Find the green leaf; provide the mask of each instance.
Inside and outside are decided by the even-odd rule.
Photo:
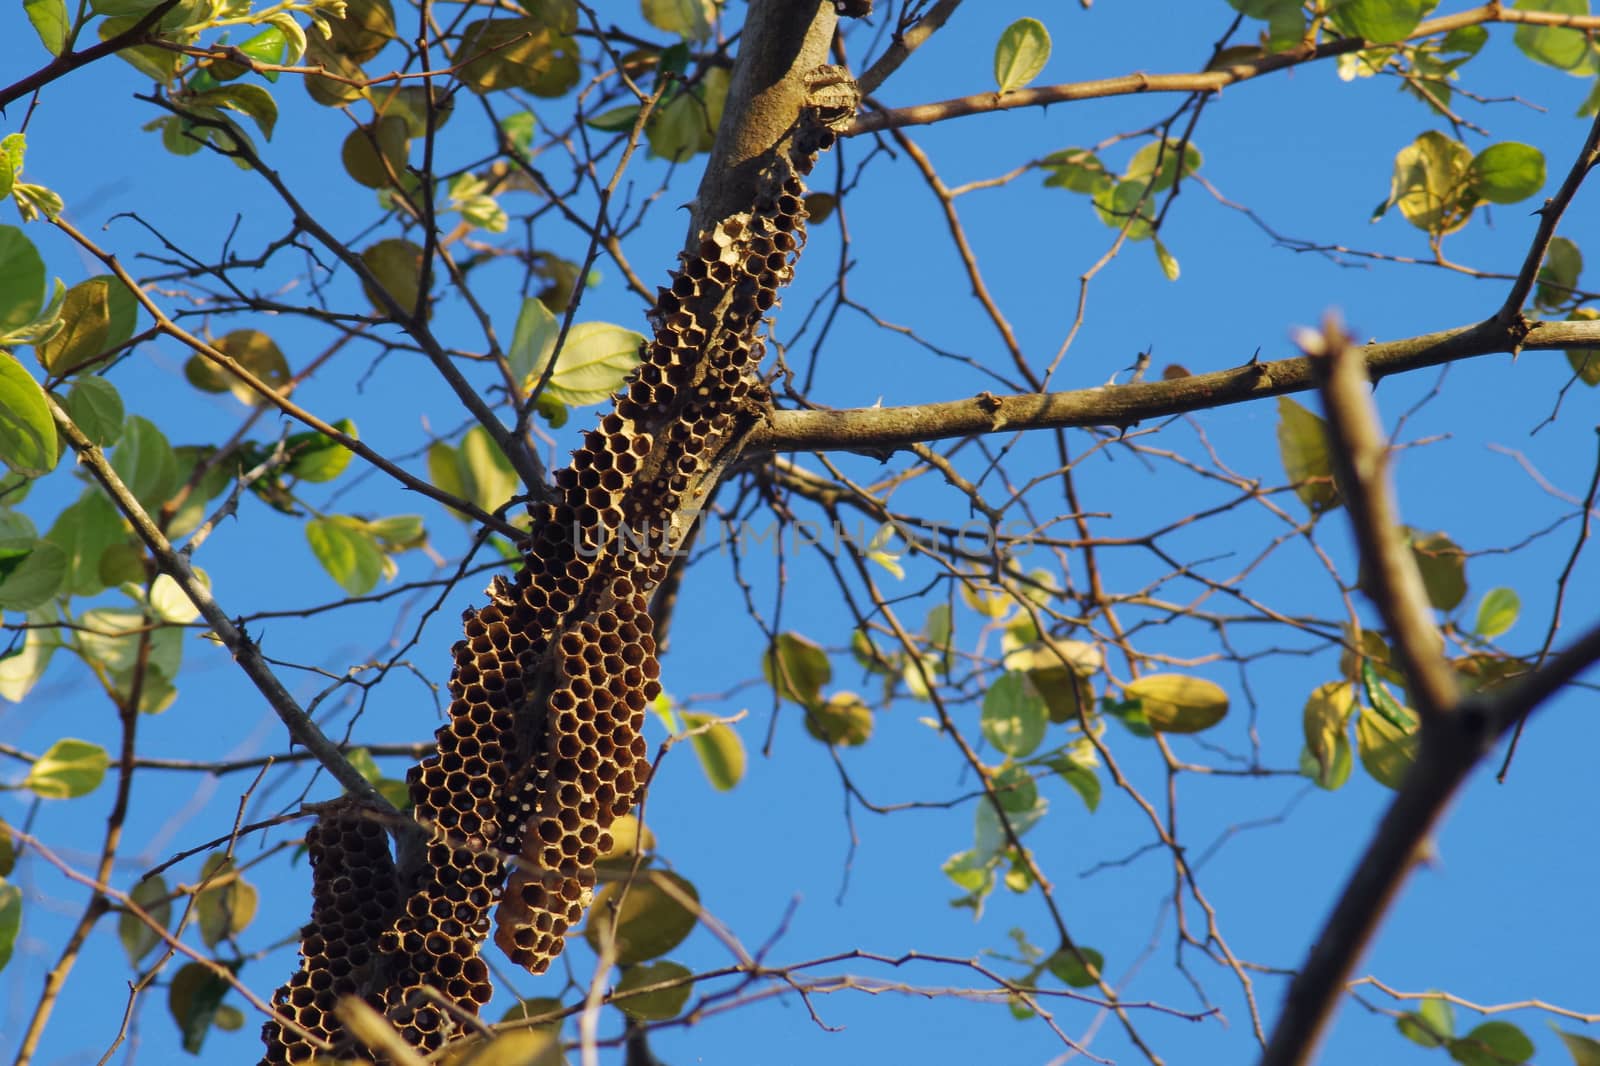
[[[1171,188],[1181,176],[1186,177],[1199,170],[1203,160],[1200,150],[1192,143],[1186,144],[1170,139],[1157,139],[1139,149],[1132,158],[1123,177],[1125,181],[1140,181],[1151,185],[1151,195],[1157,194]],[[1180,165],[1180,143],[1182,148]]]
[[[64,0],[24,0],[24,8],[31,23],[45,47],[53,55],[59,55],[63,49],[69,25],[69,17]]]
[[[1338,506],[1341,500],[1334,480],[1326,424],[1323,419],[1289,397],[1278,397],[1279,422],[1277,432],[1281,461],[1297,496],[1316,515]]]
[[[641,6],[644,16],[652,25],[688,40],[705,41],[711,34],[716,11],[713,0],[641,0]]]
[[[992,779],[992,788],[1001,807],[1009,814],[1029,812],[1039,805],[1039,796],[1037,784],[1027,767],[1017,764],[1011,764],[1002,768]]]
[[[698,893],[692,884],[676,874],[659,870],[647,870],[630,884],[608,883],[595,896],[584,931],[585,940],[598,954],[603,943],[614,935],[615,959],[619,965],[628,966],[659,957],[679,945],[694,928],[699,916]]]
[[[0,224],[0,334],[11,332],[33,320],[43,304],[46,279],[44,263],[36,248],[20,228]]]
[[[1414,31],[1426,12],[1433,7],[1436,0],[1347,0],[1336,10],[1336,17],[1340,25],[1349,33],[1373,44],[1393,43],[1403,40]]]
[[[1314,773],[1309,775],[1321,788],[1336,791],[1348,778],[1353,763],[1348,734],[1349,717],[1355,705],[1354,688],[1349,682],[1331,682],[1318,686],[1307,700],[1303,712],[1303,728],[1306,748]]]
[[[116,54],[142,74],[166,86],[171,84],[184,58],[180,53],[148,45],[138,45],[121,48]],[[97,27],[97,34],[102,42],[108,41],[128,31],[140,21],[143,11],[137,13],[104,18]],[[162,21],[164,25],[175,17],[182,21],[185,5],[181,3]],[[145,9],[155,6],[153,2],[145,4]]]
[[[1543,153],[1537,148],[1517,142],[1503,142],[1485,148],[1472,159],[1468,175],[1471,193],[1479,199],[1502,204],[1516,203],[1535,195],[1545,184],[1546,168]]]
[[[842,691],[831,695],[826,701],[806,706],[804,721],[805,727],[809,734],[827,744],[843,746],[859,746],[865,744],[872,734],[874,723],[872,711],[859,696],[852,692]]]
[[[53,470],[58,458],[58,443],[55,426],[42,388],[14,357],[0,350],[0,458],[16,473],[26,476],[38,476]]]
[[[636,332],[605,323],[593,322],[575,324],[570,328],[564,344],[555,359],[555,368],[545,386],[544,394],[568,406],[586,406],[604,402],[620,388],[627,375],[638,365],[643,337]],[[535,365],[528,378],[529,383],[537,383],[549,357]]]
[[[68,395],[65,406],[74,423],[93,443],[102,447],[110,447],[120,438],[125,412],[119,392],[108,380],[97,376],[85,376],[75,381]]]
[[[1215,725],[1225,717],[1229,707],[1229,700],[1223,689],[1209,680],[1178,674],[1153,674],[1134,680],[1125,687],[1126,698],[1139,700],[1146,720],[1153,729],[1164,732],[1189,733],[1202,731]]]
[[[348,466],[353,454],[341,443],[314,430],[290,436],[285,442],[290,458],[285,473],[308,482],[319,483],[333,480]],[[360,439],[357,427],[350,419],[342,419],[333,426],[353,439]]]
[[[1109,191],[1115,185],[1115,180],[1101,161],[1090,150],[1081,148],[1068,148],[1047,155],[1038,165],[1050,175],[1042,182],[1046,187],[1063,188],[1083,194],[1094,195]]]
[[[1167,280],[1176,282],[1180,275],[1180,266],[1178,260],[1157,237],[1152,243],[1160,265]]]
[[[831,680],[831,665],[825,652],[816,644],[796,633],[785,632],[778,635],[773,645],[763,656],[762,665],[763,674],[780,699],[786,699],[810,707],[820,702],[820,689]]]
[[[1356,724],[1358,753],[1363,766],[1376,781],[1392,789],[1399,788],[1416,757],[1417,738],[1415,733],[1407,733],[1380,715],[1363,708],[1357,716]]]
[[[162,941],[161,936],[145,922],[130,911],[124,910],[118,917],[118,937],[128,956],[130,965],[136,966],[145,955]],[[167,886],[160,874],[144,879],[137,883],[129,894],[131,901],[164,928],[170,927],[172,906]]]
[[[410,241],[402,238],[389,238],[378,242],[361,252],[361,260],[375,280],[379,289],[363,281],[363,291],[377,312],[382,315],[390,315],[384,294],[397,305],[402,315],[409,317],[416,311],[421,294],[423,248]]]
[[[1033,807],[1022,809],[1001,809],[986,798],[978,803],[974,815],[974,841],[977,852],[984,856],[1002,857],[1012,849],[1011,840],[1000,818],[1003,812],[1011,830],[1019,839],[1039,823],[1048,812],[1049,802],[1042,796],[1037,796]],[[1004,804],[1010,797],[999,797]]]
[[[354,128],[346,135],[341,148],[341,161],[347,173],[360,184],[368,188],[381,189],[391,187],[394,181],[404,176],[409,149],[409,129],[404,119],[396,115],[385,115],[371,124]]]
[[[1436,237],[1451,233],[1465,225],[1477,201],[1471,187],[1471,152],[1465,145],[1437,131],[1428,131],[1396,155],[1388,203],[1396,205],[1410,223]]]
[[[513,147],[525,155],[531,150],[532,137],[537,128],[537,118],[532,112],[524,110],[510,114],[501,119],[499,123],[500,129]]]
[[[613,1003],[628,1016],[640,1021],[659,1021],[674,1018],[683,1010],[693,989],[692,971],[677,963],[665,960],[625,968],[621,979],[613,990]],[[636,991],[667,982],[677,982],[672,987],[641,993]]]
[[[397,36],[396,22],[390,0],[349,0],[344,18],[330,20],[331,35],[329,43],[334,51],[360,64],[372,58],[390,41]]]
[[[474,426],[464,435],[459,452],[471,488],[469,497],[483,509],[489,511],[497,510],[516,494],[520,486],[516,474],[509,461],[482,426]]]
[[[1097,214],[1106,226],[1119,230],[1126,228],[1128,239],[1136,241],[1148,239],[1153,234],[1150,197],[1147,193],[1148,183],[1142,180],[1123,180],[1095,196],[1093,201]]]
[[[9,876],[16,866],[16,844],[11,827],[4,820],[0,818],[0,877]]]
[[[22,894],[19,888],[0,877],[0,970],[4,969],[11,959],[20,929],[22,906]]]
[[[296,62],[288,56],[288,41],[283,31],[275,25],[268,25],[259,32],[239,44],[238,48],[240,53],[263,64],[275,65]],[[263,76],[269,81],[276,82],[278,71],[263,71]]]
[[[131,674],[141,661],[170,678],[177,675],[182,655],[182,630],[168,625],[152,628],[153,622],[147,619],[144,610],[112,607],[97,607],[83,613],[80,619],[82,627],[76,634],[80,653],[87,661],[117,678]],[[141,644],[149,645],[141,650]]]
[[[386,553],[393,553],[405,551],[422,546],[427,540],[422,516],[413,514],[389,516],[366,522],[368,532],[375,536]]]
[[[1600,1042],[1585,1035],[1558,1030],[1557,1034],[1562,1041],[1575,1066],[1600,1066]]]
[[[504,1022],[518,1022],[520,1027],[525,1027],[537,1032],[560,1032],[563,1020],[558,1016],[564,1011],[564,1005],[560,999],[552,997],[530,997],[519,1000],[506,1009],[500,1020]],[[529,1025],[529,1019],[542,1018],[548,1015],[557,1015],[546,1021]]]
[[[148,511],[154,512],[171,497],[180,484],[180,473],[176,454],[159,428],[145,418],[135,415],[126,419],[120,439],[111,457],[111,465],[125,485]]]
[[[47,627],[56,620],[54,608],[45,608],[28,613],[28,620],[34,628],[30,628],[20,651],[0,660],[0,697],[12,702],[19,702],[25,698],[44,673],[56,648],[61,646],[60,630]]]
[[[64,201],[60,195],[41,185],[17,182],[12,186],[12,195],[20,215],[24,222],[34,221],[41,216],[52,221],[58,218],[64,209]]]
[[[195,94],[184,101],[192,106],[224,109],[242,113],[250,117],[267,140],[271,139],[278,115],[277,105],[267,88],[251,83],[242,82]]]
[[[1088,739],[1082,739],[1049,760],[1048,765],[1080,796],[1091,815],[1097,808],[1102,794],[1102,786],[1097,773],[1098,755]]]
[[[384,572],[385,557],[376,539],[368,530],[364,522],[348,516],[335,515],[308,521],[305,528],[307,539],[315,556],[327,572],[345,591],[354,596],[362,596],[374,589]]]
[[[1374,710],[1392,725],[1408,734],[1415,732],[1418,726],[1418,720],[1413,712],[1399,703],[1391,694],[1379,676],[1373,659],[1362,659],[1360,672],[1364,691]]]
[[[23,782],[24,786],[44,799],[64,799],[77,798],[91,793],[100,785],[110,761],[108,753],[101,746],[77,739],[67,738],[56,742],[33,764]]]
[[[1593,49],[1584,31],[1559,27],[1519,25],[1512,36],[1517,48],[1534,61],[1576,76],[1588,76],[1600,69]],[[1553,12],[1557,14],[1586,15],[1590,13],[1589,0],[1518,0],[1513,6],[1516,10]]]
[[[52,600],[62,588],[68,574],[69,562],[67,554],[54,542],[29,537],[0,537],[0,609],[25,611],[39,607]]]
[[[736,731],[725,723],[713,721],[713,715],[685,712],[683,718],[685,729],[704,728],[691,738],[696,753],[709,782],[717,791],[729,791],[737,785],[744,775],[746,767],[746,753],[741,739]]]
[[[1583,257],[1577,244],[1566,237],[1557,236],[1552,238],[1538,276],[1539,284],[1534,296],[1535,305],[1544,310],[1553,310],[1568,305],[1573,298],[1572,290],[1576,288],[1583,268]]]
[[[549,95],[559,86],[573,84],[566,68],[572,53],[572,41],[538,17],[502,18],[474,21],[463,27],[456,55],[458,62],[465,61],[458,74],[467,87],[480,95],[499,90],[522,88],[540,95]],[[561,95],[564,88],[553,95]]]
[[[1022,18],[1008,26],[997,43],[994,60],[994,70],[998,91],[1004,93],[1019,89],[1031,82],[1043,69],[1050,55],[1051,43],[1048,31],[1036,18]]]
[[[110,584],[101,577],[102,558],[112,545],[122,543],[126,536],[123,520],[109,500],[96,489],[89,489],[74,503],[62,511],[45,537],[65,551],[68,566],[64,589],[68,595],[85,596],[94,595]]]
[[[1486,592],[1480,603],[1474,628],[1477,635],[1487,640],[1497,637],[1509,630],[1515,624],[1520,612],[1520,598],[1514,589],[1501,587]]]
[[[197,1056],[200,1052],[206,1036],[213,1023],[229,985],[202,963],[190,961],[182,966],[171,980],[168,998],[169,1011],[179,1026],[184,1050]]]
[[[1440,997],[1429,997],[1422,1000],[1420,1009],[1415,1012],[1408,1012],[1395,1019],[1400,1032],[1413,1042],[1425,1048],[1436,1048],[1442,1046],[1454,1036],[1454,1016],[1453,1009],[1449,1002]]]
[[[1046,965],[1050,972],[1069,987],[1078,988],[1092,987],[1098,984],[1104,965],[1104,958],[1101,952],[1092,948],[1078,946],[1074,949],[1067,948],[1057,951],[1047,960]]]
[[[1448,1048],[1452,1059],[1467,1066],[1505,1066],[1530,1061],[1535,1051],[1534,1045],[1520,1028],[1510,1022],[1491,1020],[1480,1024],[1464,1036],[1449,1043]]]
[[[1049,721],[1045,702],[1029,682],[1026,675],[1016,671],[1006,671],[984,694],[980,724],[983,735],[997,750],[1015,758],[1022,758],[1032,753],[1042,741]]]
[[[195,909],[203,942],[211,948],[244,930],[255,916],[259,900],[259,892],[234,871],[232,859],[223,854],[213,854],[202,864],[201,881],[219,881],[204,888],[195,897]]]
[[[1461,603],[1466,593],[1465,554],[1448,536],[1441,532],[1426,534],[1412,533],[1410,540],[1411,549],[1431,604],[1441,611],[1451,611]]]
[[[560,322],[538,297],[528,297],[523,301],[514,330],[511,344],[506,353],[507,361],[513,375],[526,392],[538,384],[539,378],[535,373],[536,368],[541,373],[548,363],[560,333]]]
[[[0,200],[9,197],[12,193],[16,179],[23,169],[26,146],[25,134],[13,133],[0,138]]]

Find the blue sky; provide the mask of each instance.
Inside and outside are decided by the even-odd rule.
[[[790,705],[780,712],[771,756],[759,754],[774,708],[758,677],[762,639],[731,582],[726,557],[710,556],[686,582],[664,668],[667,690],[698,711],[749,714],[737,727],[752,758],[745,780],[729,794],[711,790],[686,747],[667,755],[646,808],[664,858],[696,883],[709,909],[777,966],[853,950],[969,958],[1010,953],[1009,929],[1049,946],[1049,923],[1037,897],[996,892],[980,922],[946,902],[957,893],[938,867],[971,842],[972,804],[880,815],[848,808],[833,764]],[[1475,776],[1360,970],[1408,992],[1440,987],[1480,1003],[1533,998],[1598,1011],[1582,952],[1597,865],[1584,793],[1593,741],[1588,691],[1556,699],[1532,725],[1507,784]],[[1280,248],[1241,215],[1186,187],[1162,232],[1183,273],[1166,282],[1147,246],[1131,246],[1092,282],[1086,322],[1055,380],[1062,389],[1102,385],[1143,350],[1197,372],[1292,354],[1287,332],[1337,306],[1359,337],[1397,338],[1478,320],[1500,303],[1504,283],[1399,263],[1350,266]],[[1559,355],[1487,358],[1382,384],[1377,401],[1390,426],[1407,410],[1397,488],[1408,523],[1447,531],[1470,553],[1465,619],[1490,587],[1515,586],[1525,613],[1504,644],[1515,653],[1536,649],[1575,524],[1516,553],[1496,553],[1575,510],[1537,487],[1499,447],[1519,451],[1557,488],[1581,497],[1593,465],[1594,394],[1576,386],[1555,423],[1532,436],[1569,376]],[[1344,84],[1326,62],[1229,89],[1208,107],[1194,138],[1215,188],[1292,237],[1425,258],[1425,238],[1395,214],[1369,225],[1397,150],[1439,122],[1386,78]],[[178,160],[138,127],[156,116],[133,69],[109,61],[52,84],[29,128],[28,176],[61,192],[76,223],[129,261],[158,247],[124,212],[134,212],[182,247],[214,256],[237,218],[236,246],[250,251],[282,231],[286,214],[260,181],[206,155]],[[1208,1003],[1174,966],[1171,864],[1158,852],[1082,877],[1151,843],[1144,816],[1111,787],[1095,815],[1055,781],[1042,785],[1052,812],[1029,839],[1077,937],[1100,950],[1128,999],[1224,1016],[1201,1021],[1140,1012],[1140,1030],[1174,1062],[1248,1061],[1254,1051],[1245,999],[1233,975],[1191,952],[1185,958]],[[1200,876],[1234,953],[1271,967],[1296,965],[1391,794],[1357,770],[1344,790],[1323,794],[1298,778],[1181,777],[1178,819],[1192,858],[1225,839]],[[665,1062],[1050,1061],[1065,1050],[1043,1024],[1014,1022],[1000,1004],[855,990],[816,996],[819,1027],[796,996],[768,997],[657,1038]],[[1055,49],[1038,83],[1197,68],[1231,17],[1224,3],[1103,0],[1087,13],[1070,4],[970,4],[878,94],[889,107],[988,90],[998,33],[1024,14],[1046,21]],[[1006,357],[959,269],[936,202],[906,161],[876,155],[847,200],[853,298],[948,349],[1001,368]],[[1084,201],[1029,175],[958,201],[986,278],[1031,359],[1044,364],[1068,333],[1082,275],[1113,239]],[[1045,153],[1149,124],[1180,102],[1153,95],[975,117],[910,131],[950,186],[999,175]],[[336,360],[296,397],[326,418],[355,417],[365,441],[423,473],[417,447],[464,424],[465,415],[417,358],[362,348]],[[150,756],[228,760],[282,749],[281,727],[220,650],[190,639],[177,704],[141,722],[140,747]],[[992,384],[844,311],[818,353],[814,400],[839,407],[966,397]],[[231,615],[337,600],[294,522],[253,502],[197,556]],[[1590,84],[1525,62],[1501,26],[1467,76],[1474,91],[1541,103],[1461,104],[1493,137],[1543,147],[1553,190],[1584,137],[1574,113]],[[1338,671],[1331,655],[1280,655],[1251,664],[1195,667],[1233,695],[1235,712],[1202,740],[1238,754],[1257,732],[1267,767],[1295,766],[1305,694]],[[124,889],[154,862],[228,831],[247,777],[142,773],[117,878]],[[950,744],[918,721],[927,708],[903,696],[879,716],[873,742],[840,757],[873,802],[946,801],[973,788]],[[342,180],[337,152],[347,121],[285,82],[277,89],[286,116],[266,154],[311,208],[351,240],[377,213],[371,194]],[[1112,448],[1079,466],[1079,489],[1103,536],[1133,535],[1229,497],[1228,491]],[[405,595],[309,620],[281,618],[250,627],[273,657],[336,671],[389,654],[416,631],[429,596]],[[459,609],[480,600],[476,578],[455,589],[352,728],[362,742],[422,739],[433,728]],[[108,923],[90,943],[61,1000],[38,1062],[95,1063],[117,1033],[131,973]],[[84,895],[35,859],[17,869],[28,909],[16,956],[0,978],[0,1060],[9,1053]],[[200,397],[182,381],[183,352],[165,340],[144,347],[111,377],[129,404],[181,442],[215,439],[236,427],[244,409],[229,397]],[[112,743],[115,717],[64,655],[24,704],[0,706],[0,738],[34,752],[65,735]],[[274,856],[251,879],[262,888],[261,914],[243,937],[246,983],[266,996],[294,966],[284,940],[306,916],[308,874]],[[1274,404],[1210,411],[1148,440],[1152,446],[1200,456],[1197,426],[1232,470],[1281,485]],[[97,849],[110,788],[88,799],[30,807],[21,794],[0,794],[0,818],[32,828],[81,866]],[[782,576],[782,627],[843,649],[850,626],[821,564],[793,553]],[[350,514],[423,513],[437,549],[450,558],[467,543],[455,519],[355,468],[311,502]],[[626,247],[637,271],[653,285],[672,263],[702,161],[678,167]],[[1284,528],[1259,509],[1196,525],[1167,546],[1227,577]],[[817,226],[774,330],[796,363],[818,336],[800,324],[837,275],[838,221]],[[1298,542],[1270,556],[1250,585],[1279,610],[1339,614],[1331,581]],[[1452,260],[1491,271],[1515,270],[1533,230],[1531,202],[1495,209],[1446,243]],[[1324,1062],[1436,1060],[1352,1001],[1333,1032]],[[948,964],[843,961],[815,971],[928,988],[983,987],[973,972]],[[145,999],[129,1049],[142,1063],[184,1061],[160,990]],[[1135,1061],[1123,1035],[1089,1006],[1057,1001],[1058,1024],[1109,1060]],[[643,328],[642,305],[605,262],[579,317]],[[1109,739],[1136,788],[1159,800],[1166,782],[1155,751],[1114,727]],[[44,58],[19,10],[0,15],[0,70],[27,71]],[[925,477],[895,496],[895,505],[964,519],[960,494]],[[310,777],[298,770],[269,777],[246,804],[252,818],[291,806]],[[69,283],[99,272],[58,236],[30,226],[51,270]],[[1010,442],[1006,470],[1023,480],[1059,465],[1045,437]],[[1206,627],[1173,625],[1146,646],[1181,659],[1216,650]],[[1108,583],[1135,588],[1160,574],[1148,554],[1105,550]],[[505,269],[484,279],[500,336],[510,334],[521,280]],[[913,623],[948,594],[913,563],[898,610]],[[211,1033],[202,1062],[252,1061],[257,1018],[238,1033]],[[27,501],[40,526],[79,490],[63,468]],[[298,368],[324,342],[298,324],[262,321]],[[749,567],[752,599],[770,621],[781,577],[769,555]],[[700,969],[728,963],[726,949],[701,931],[670,957]],[[1318,543],[1353,577],[1352,548],[1340,513],[1318,526]],[[442,301],[436,328],[470,348],[476,334],[460,300]],[[818,167],[813,187],[831,186],[837,160],[853,176],[871,148],[852,141]],[[1582,243],[1596,216],[1592,189],[1573,204],[1562,231]],[[663,165],[640,159],[626,193],[636,205],[661,184]],[[582,235],[542,219],[539,244],[576,258]],[[1516,1016],[1551,1063],[1563,1054],[1537,1014]],[[1253,990],[1270,1024],[1285,982],[1258,972]],[[837,655],[832,688],[873,691],[846,654]],[[444,167],[478,158],[484,141],[463,136],[445,147]],[[290,689],[309,702],[328,678],[288,669]],[[559,976],[510,981],[521,995],[558,995]],[[586,982],[593,957],[580,945],[556,969]],[[401,582],[436,576],[420,553],[400,558]],[[970,650],[980,639],[978,618],[958,613],[956,643]],[[1594,621],[1582,595],[1569,599],[1565,633]],[[1182,757],[1223,765],[1217,752],[1179,737]],[[884,469],[867,458],[842,457],[844,470],[869,479]],[[1295,646],[1290,636],[1245,633],[1243,647]],[[282,831],[241,843],[246,858],[285,838]],[[330,289],[334,300],[360,301],[348,278]],[[1596,578],[1587,558],[1572,579],[1578,591]],[[1104,153],[1116,170],[1141,141]],[[14,105],[0,133],[16,130],[27,109]],[[264,290],[289,279],[286,269],[258,279]],[[541,102],[554,126],[568,104]],[[350,722],[347,688],[332,721]],[[614,17],[640,30],[632,3]],[[174,871],[192,883],[199,856]]]

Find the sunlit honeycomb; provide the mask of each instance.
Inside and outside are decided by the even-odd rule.
[[[515,578],[494,577],[485,606],[463,612],[463,638],[454,645],[449,707],[432,752],[407,774],[409,793],[423,841],[397,872],[381,828],[353,813],[322,821],[308,839],[315,871],[313,919],[304,932],[302,969],[276,994],[275,1007],[314,1036],[356,1054],[331,1011],[340,995],[362,994],[411,1045],[431,1053],[467,1029],[492,993],[486,964],[477,954],[494,918],[495,941],[517,964],[539,974],[558,956],[594,896],[597,860],[614,846],[610,829],[638,800],[651,771],[642,731],[646,709],[661,692],[649,598],[666,575],[673,545],[662,541],[676,510],[741,434],[768,393],[759,372],[765,349],[758,333],[806,240],[803,176],[834,135],[821,127],[797,132],[791,150],[771,164],[752,209],[721,220],[687,251],[648,316],[654,332],[628,385],[554,478],[554,499],[529,505],[531,528]],[[314,1045],[276,1021],[267,1026],[268,1063],[306,1062]]]
[[[342,1027],[332,1010],[341,997],[359,993],[371,963],[374,945],[399,903],[387,833],[379,823],[350,802],[326,808],[305,838],[313,876],[313,903],[310,923],[301,930],[301,968],[273,996],[274,1011],[293,1022],[297,1029],[275,1018],[264,1024],[265,1063],[304,1063],[318,1054],[307,1034],[339,1047],[343,1038]]]

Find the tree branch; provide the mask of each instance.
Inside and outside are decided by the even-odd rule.
[[[4,110],[10,103],[87,64],[131,45],[141,43],[153,27],[178,4],[178,0],[162,0],[157,5],[142,15],[137,22],[122,32],[81,51],[69,51],[54,57],[50,62],[33,73],[0,90],[0,111]]]
[[[1585,141],[1560,188],[1538,211],[1540,223],[1518,275],[1497,317],[1508,325],[1519,321],[1523,307],[1534,285],[1560,220],[1588,174],[1600,161],[1600,115],[1597,115]]]
[[[1421,715],[1419,751],[1411,768],[1288,991],[1282,1013],[1260,1061],[1261,1066],[1297,1066],[1310,1061],[1355,966],[1418,858],[1418,851],[1463,781],[1506,731],[1522,721],[1544,701],[1600,659],[1600,625],[1592,629],[1544,668],[1495,694],[1463,697],[1441,653],[1419,574],[1394,533],[1397,523],[1384,466],[1385,448],[1360,361],[1336,326],[1329,324],[1319,343],[1306,346],[1319,376],[1347,505],[1367,571],[1373,575],[1372,597],[1389,628]]]
[[[1128,427],[1145,420],[1309,390],[1315,384],[1308,359],[1297,357],[1157,382],[1143,382],[1069,391],[998,396],[987,392],[965,399],[912,406],[774,412],[768,425],[756,429],[745,450],[746,456],[761,452],[850,450],[879,455],[928,441],[1005,431],[1090,426]],[[1535,322],[1525,331],[1490,321],[1388,342],[1376,342],[1357,348],[1372,379],[1488,354],[1600,346],[1600,322]]]
[[[1329,315],[1321,335],[1314,333],[1299,342],[1307,354],[1322,395],[1327,416],[1333,466],[1371,585],[1370,595],[1383,618],[1408,683],[1409,694],[1424,722],[1451,711],[1460,699],[1460,686],[1440,654],[1442,643],[1417,563],[1400,535],[1401,525],[1388,474],[1389,447],[1380,427],[1368,377],[1337,316]]]
[[[863,96],[873,93],[935,32],[940,29],[960,5],[961,0],[937,0],[939,1],[909,28],[895,35],[889,47],[857,80]]]
[[[750,207],[757,184],[757,176],[773,148],[793,126],[805,101],[805,74],[826,62],[837,21],[832,0],[764,0],[751,3],[741,33],[738,59],[733,68],[723,116],[691,210],[686,246],[691,246],[719,220]]]
[[[869,113],[858,117],[844,135],[853,136],[886,129],[925,124],[968,115],[1079,100],[1153,92],[1209,93],[1278,70],[1362,50],[1370,45],[1360,38],[1338,38],[1319,45],[1307,44],[1252,60],[1201,72],[1169,74],[1135,73],[1116,77],[1019,90],[1002,94],[990,91],[938,102]],[[1496,2],[1466,11],[1421,22],[1406,40],[1414,41],[1463,27],[1488,23],[1511,23],[1569,28],[1591,31],[1600,30],[1600,16],[1563,14],[1554,12],[1511,10]]]
[[[264,659],[255,643],[221,610],[204,585],[197,580],[185,557],[177,551],[115,472],[99,448],[80,431],[53,396],[46,394],[58,430],[133,527],[154,557],[159,568],[177,583],[288,729],[293,740],[309,751],[338,782],[369,806],[393,817],[397,825],[401,820],[397,811],[348,761],[337,744],[330,740],[283,686]]]
[[[154,302],[114,255],[103,250],[63,217],[51,222],[105,265],[127,289],[134,299],[150,313],[160,331],[176,339],[207,360],[242,382],[266,402],[339,444],[407,487],[516,541],[524,535],[503,519],[410,474],[371,448],[294,403],[226,354],[180,327]]]

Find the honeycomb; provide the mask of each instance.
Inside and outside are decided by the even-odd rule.
[[[340,997],[360,993],[372,961],[374,943],[391,919],[399,897],[385,829],[350,802],[338,801],[328,806],[307,834],[306,843],[313,874],[313,904],[310,922],[301,932],[301,967],[272,997],[275,1012],[294,1021],[304,1033],[286,1027],[275,1017],[262,1027],[267,1051],[264,1064],[308,1063],[318,1052],[304,1032],[333,1044],[337,1054],[343,1041],[342,1028],[332,1010]]]
[[[539,974],[558,956],[594,896],[596,860],[612,848],[611,824],[637,802],[650,772],[642,731],[646,708],[661,692],[649,601],[689,528],[683,519],[736,454],[746,431],[768,408],[770,397],[758,371],[766,349],[758,333],[806,240],[803,177],[854,110],[836,68],[821,68],[816,103],[769,162],[751,209],[722,219],[684,253],[648,315],[654,333],[624,391],[555,477],[553,500],[530,505],[532,535],[519,547],[523,564],[512,579],[494,578],[486,605],[463,612],[463,639],[454,645],[447,720],[436,732],[436,748],[407,775],[415,821],[425,834],[415,862],[403,862],[393,918],[375,935],[377,955],[365,993],[408,1043],[430,1053],[450,1042],[490,999],[487,967],[477,953],[493,922],[496,944],[516,963]],[[315,911],[307,943],[327,935]],[[330,1040],[339,1039],[331,1018],[319,1017]]]

